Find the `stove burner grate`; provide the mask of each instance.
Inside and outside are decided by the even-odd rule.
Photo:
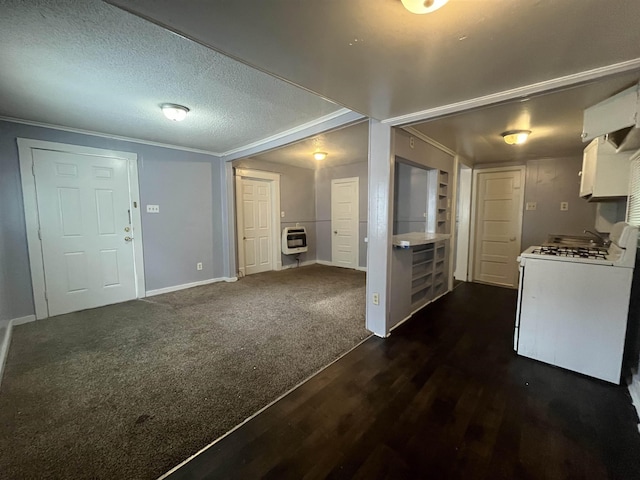
[[[606,248],[590,247],[574,247],[552,246],[544,246],[533,249],[532,253],[534,254],[566,257],[594,259],[606,260],[608,252]]]

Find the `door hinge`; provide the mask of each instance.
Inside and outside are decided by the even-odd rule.
[[[42,240],[41,231],[42,230],[38,229],[38,236],[40,240]]]
[[[46,300],[48,303],[48,296],[46,290],[44,293],[45,302]]]
[[[35,178],[36,175],[35,174],[35,165],[33,161],[31,167],[32,173],[32,174]]]

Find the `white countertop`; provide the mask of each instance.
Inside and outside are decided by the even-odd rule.
[[[414,246],[427,244],[449,239],[451,234],[443,234],[419,232],[410,232],[412,233],[401,234],[393,236],[392,243],[394,247],[408,248]]]

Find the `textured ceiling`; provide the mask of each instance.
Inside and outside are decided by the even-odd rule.
[[[593,105],[637,83],[640,79],[640,73],[636,72],[605,79],[592,83],[544,95],[455,115],[413,126],[417,130],[475,163],[485,163],[519,161],[544,158],[556,158],[580,155],[585,146],[581,138],[584,109]],[[512,129],[532,130],[529,140],[524,145],[507,145],[499,134]]]
[[[260,2],[183,0],[108,0],[265,71],[289,80],[351,109],[378,119],[386,119],[471,99],[627,61],[637,61],[640,56],[640,1],[564,0],[453,0],[432,14],[416,15],[409,13],[398,0],[307,1],[295,0],[273,0]]]
[[[304,168],[315,169],[344,165],[368,161],[368,122],[363,122],[358,124],[318,135],[291,145],[252,157],[253,159],[296,166]],[[311,155],[318,150],[329,154],[323,161],[316,161]]]
[[[0,0],[0,116],[34,121],[222,153],[285,131],[338,110],[339,106],[229,58],[98,0]],[[162,116],[158,105],[165,102],[184,104],[192,110],[182,123],[170,122]]]

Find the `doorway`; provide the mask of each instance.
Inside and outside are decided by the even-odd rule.
[[[332,264],[341,267],[354,269],[358,268],[359,258],[359,177],[331,179],[331,200]]]
[[[236,169],[236,208],[238,251],[238,269],[241,276],[281,269],[280,244],[279,240],[280,234],[280,178],[278,174],[253,170]]]
[[[474,281],[515,288],[518,282],[518,270],[517,257],[520,251],[524,194],[524,183],[525,167],[512,167],[503,169],[484,169],[474,171],[474,189],[475,193],[474,218],[473,267],[472,277]]]
[[[125,301],[144,296],[144,272],[142,250],[142,236],[137,175],[137,158],[136,154],[26,139],[18,139],[21,172],[29,254],[36,315],[38,319]]]

